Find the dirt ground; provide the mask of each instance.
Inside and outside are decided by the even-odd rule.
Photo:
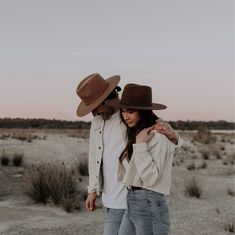
[[[10,156],[15,153],[22,153],[24,157],[22,166],[18,167],[13,166],[11,161],[7,167],[0,164],[0,234],[3,235],[40,235],[45,234],[62,235],[89,235],[94,234],[101,235],[105,218],[105,208],[102,207],[99,199],[100,208],[93,212],[87,212],[84,208],[84,201],[81,201],[81,210],[76,210],[71,213],[67,213],[64,209],[53,204],[42,205],[33,203],[23,192],[22,185],[25,173],[32,164],[63,162],[69,167],[74,167],[82,159],[87,158],[88,142],[88,131],[62,130],[24,130],[0,129],[0,155],[6,153]],[[185,141],[183,147],[177,150],[174,161],[171,194],[167,199],[171,214],[171,235],[215,235],[230,234],[225,231],[225,226],[233,221],[234,226],[234,177],[235,173],[234,164],[234,133],[213,133],[217,140],[214,144],[203,144],[193,141],[193,132],[180,132],[181,135]],[[189,197],[185,195],[185,181],[194,176],[201,185],[202,193],[200,198]],[[83,179],[78,182],[80,189],[86,191],[87,181],[87,177],[78,176]]]

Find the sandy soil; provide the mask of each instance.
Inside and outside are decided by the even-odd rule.
[[[94,212],[87,212],[84,208],[84,201],[81,201],[81,210],[76,210],[71,213],[67,213],[63,209],[52,204],[45,205],[35,204],[22,193],[22,184],[25,172],[32,164],[36,164],[48,162],[64,162],[67,166],[72,167],[76,166],[80,160],[87,157],[88,143],[88,131],[60,130],[14,130],[0,129],[0,156],[3,151],[9,155],[21,152],[24,154],[23,163],[22,167],[6,166],[0,165],[0,234],[8,235],[53,234],[78,234],[85,235],[102,234],[103,225],[105,218],[105,209],[101,207]],[[185,145],[177,151],[174,162],[172,185],[171,194],[167,199],[171,214],[171,235],[218,235],[227,234],[223,226],[234,219],[234,196],[227,193],[230,188],[234,193],[234,162],[231,160],[234,155],[234,134],[229,133],[225,134],[221,133],[213,134],[217,136],[217,142],[212,145],[203,145],[196,142],[192,141],[192,133],[188,132],[180,133],[185,140]],[[202,188],[202,194],[200,199],[185,196],[185,181],[193,175],[196,177]],[[86,190],[87,181],[87,177],[82,177],[82,181],[79,184],[80,189]],[[15,136],[27,136],[28,141],[15,139]],[[208,160],[203,154],[206,149],[210,152]],[[187,169],[191,163],[197,168],[193,170]],[[206,163],[206,168],[200,169],[201,163]],[[100,198],[98,203],[101,205]],[[35,139],[31,138],[35,135]]]

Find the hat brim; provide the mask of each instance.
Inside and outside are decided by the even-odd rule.
[[[106,90],[96,101],[91,104],[87,105],[82,101],[81,102],[78,106],[77,111],[77,116],[81,117],[86,115],[90,113],[93,110],[99,106],[108,96],[118,84],[120,80],[120,76],[116,75],[105,80],[109,83],[109,84]]]
[[[141,110],[162,110],[167,108],[168,107],[162,104],[156,103],[152,103],[152,105],[148,106],[135,106],[121,103],[121,100],[119,99],[111,99],[113,100],[109,100],[105,101],[105,103],[106,105],[118,108],[125,108]]]

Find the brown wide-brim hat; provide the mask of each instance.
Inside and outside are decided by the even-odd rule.
[[[120,108],[125,108],[141,110],[162,110],[167,108],[168,107],[164,105],[159,103],[152,103],[152,91],[151,87],[143,85],[133,84],[127,84],[124,88],[121,99],[106,100],[105,104],[115,107]]]
[[[80,98],[82,100],[77,109],[77,114],[80,118],[81,117],[86,115],[96,108],[104,101],[117,85],[118,84],[120,80],[120,76],[119,75],[115,75],[109,78],[105,79],[100,75],[100,74],[96,73],[88,76],[81,81],[78,86],[76,92],[77,94]]]

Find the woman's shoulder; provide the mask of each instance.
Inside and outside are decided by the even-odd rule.
[[[155,131],[151,131],[151,134],[153,134],[153,136],[148,143],[149,148],[151,148],[158,144],[168,144],[170,142],[166,136]]]

